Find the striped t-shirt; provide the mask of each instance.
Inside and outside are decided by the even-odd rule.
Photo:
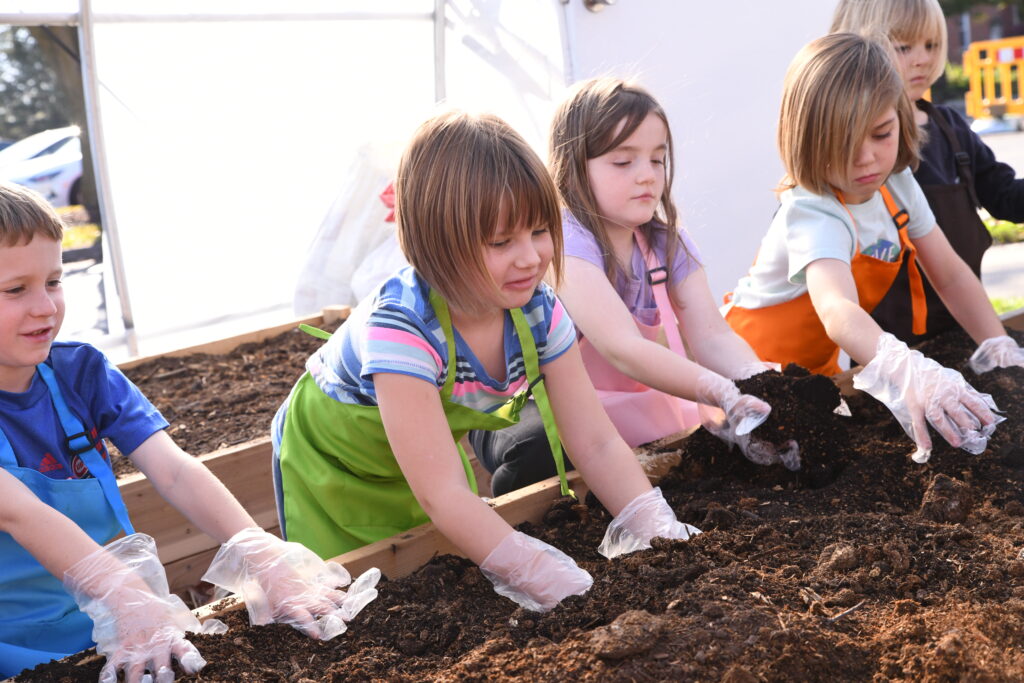
[[[448,359],[447,344],[439,322],[429,301],[429,286],[408,266],[383,283],[375,293],[365,298],[331,339],[309,358],[306,367],[322,391],[340,402],[367,405],[377,405],[372,375],[379,372],[398,373],[420,378],[442,388],[445,382]],[[526,384],[523,354],[510,314],[505,313],[504,344],[507,376],[502,382],[492,379],[455,329],[456,369],[452,398],[455,403],[483,412],[496,410]],[[555,359],[570,347],[575,338],[574,325],[549,286],[542,283],[522,310],[533,334],[541,366]]]

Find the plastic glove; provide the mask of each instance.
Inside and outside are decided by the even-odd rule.
[[[202,579],[243,597],[252,624],[285,623],[316,639],[329,640],[347,630],[347,624],[370,602],[377,597],[376,585],[380,578],[380,570],[372,568],[363,573],[345,592],[337,589],[350,585],[351,575],[337,562],[323,560],[312,551],[298,543],[284,541],[258,528],[247,528],[237,533],[221,546]]]
[[[772,406],[753,396],[742,394],[733,382],[713,373],[704,373],[697,381],[698,410],[704,428],[727,443],[737,445],[747,459],[759,465],[770,465],[780,463],[794,471],[800,468],[799,445],[792,440],[780,447],[751,436],[750,432],[765,421],[770,413]],[[770,363],[744,366],[744,371],[751,375],[775,368]]]
[[[993,413],[997,408],[991,396],[977,391],[967,383],[961,374],[909,349],[906,344],[886,332],[879,337],[875,357],[853,379],[854,388],[864,391],[886,405],[918,447],[912,457],[915,462],[924,463],[931,457],[932,443],[927,427],[929,423],[952,445],[973,454],[982,453],[997,424],[1005,419]]]
[[[170,657],[177,659],[183,671],[190,674],[199,672],[207,664],[194,646],[184,638],[185,631],[209,633],[226,631],[224,624],[213,619],[203,625],[178,597],[169,593],[166,575],[157,555],[154,540],[148,535],[136,533],[115,541],[83,558],[64,573],[64,585],[79,606],[94,622],[92,635],[98,653],[107,657],[99,677],[100,683],[115,683],[122,669],[127,682],[162,683],[175,680]]]
[[[609,559],[628,553],[651,547],[650,540],[656,537],[686,540],[702,532],[695,527],[678,521],[674,513],[666,501],[659,487],[655,487],[638,496],[625,506],[609,525],[602,541],[598,548],[599,553]]]
[[[1004,335],[987,339],[982,342],[968,361],[970,368],[977,374],[987,372],[997,367],[1004,368],[1014,366],[1024,367],[1024,350],[1009,336]]]
[[[576,565],[572,558],[555,548],[537,539],[520,532],[515,531],[504,537],[480,565],[481,572],[493,585],[497,593],[512,600],[524,608],[538,612],[545,612],[556,606],[561,600],[570,595],[581,595],[591,588],[593,580],[590,574]]]
[[[698,378],[696,388],[698,403],[719,408],[725,415],[725,429],[734,436],[741,436],[748,434],[765,421],[771,410],[770,405],[754,396],[742,394],[736,386],[734,382],[712,372],[706,372]]]

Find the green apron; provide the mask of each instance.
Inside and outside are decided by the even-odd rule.
[[[290,397],[280,448],[283,506],[288,540],[301,543],[327,559],[430,521],[416,500],[396,461],[383,426],[379,407],[344,404],[324,394],[307,371],[298,382]],[[476,480],[466,454],[457,441],[471,429],[498,430],[518,422],[521,408],[533,391],[554,457],[563,495],[573,495],[567,484],[562,449],[544,385],[533,337],[521,309],[509,310],[523,350],[528,385],[492,414],[474,410],[451,401],[456,365],[455,341],[447,302],[432,290],[429,298],[447,340],[448,357],[445,382],[439,396],[471,489],[477,494]]]

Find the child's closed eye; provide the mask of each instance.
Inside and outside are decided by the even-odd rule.
[[[25,287],[21,285],[13,287],[2,290],[4,295],[12,295],[12,296],[20,294],[25,291]]]

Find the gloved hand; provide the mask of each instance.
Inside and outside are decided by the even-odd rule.
[[[698,378],[696,386],[697,399],[699,403],[719,408],[725,415],[725,429],[734,436],[741,436],[748,434],[765,421],[771,410],[770,405],[754,396],[742,394],[733,381],[712,372],[705,372]]]
[[[733,382],[719,375],[709,372],[700,376],[697,383],[698,410],[703,427],[725,442],[738,446],[745,457],[756,464],[765,465],[781,463],[790,470],[800,469],[799,446],[792,439],[782,448],[763,440],[754,438],[750,433],[766,420],[771,410],[771,405],[753,396],[742,394]],[[773,368],[768,365],[752,365],[744,367],[744,372],[752,375]]]
[[[997,367],[1004,368],[1014,366],[1024,367],[1024,350],[1009,336],[1004,335],[987,339],[982,342],[968,361],[970,368],[977,374],[987,372]]]
[[[328,640],[346,631],[347,625],[367,604],[377,597],[376,585],[380,578],[380,571],[375,568],[368,570],[352,583],[347,593],[338,589],[350,585],[351,575],[337,562],[325,562],[312,551],[298,543],[284,541],[258,528],[247,528],[237,533],[221,546],[202,579],[243,597],[252,624],[286,623],[316,639]]]
[[[555,548],[537,539],[515,530],[503,538],[480,565],[481,572],[493,585],[497,593],[512,600],[524,608],[538,612],[545,612],[556,606],[561,600],[570,595],[581,595],[591,588],[593,580],[590,574],[576,565],[572,558]]]
[[[598,548],[599,553],[609,559],[628,553],[651,547],[650,540],[657,537],[686,540],[702,532],[696,527],[680,522],[666,501],[659,487],[655,487],[638,496],[625,506],[609,525],[602,541]]]
[[[909,349],[906,344],[886,332],[879,337],[875,357],[854,378],[852,386],[869,394],[887,406],[916,445],[917,449],[912,457],[915,462],[924,463],[931,457],[932,443],[927,427],[929,423],[952,445],[973,454],[982,453],[997,424],[1005,419],[993,413],[997,408],[991,396],[977,391],[967,383],[961,374]]]
[[[92,635],[98,653],[107,657],[99,677],[100,683],[115,683],[122,669],[127,682],[163,683],[175,680],[170,657],[176,658],[183,671],[190,674],[200,671],[206,663],[194,646],[184,638],[185,631],[209,633],[223,632],[227,629],[222,622],[211,620],[202,625],[179,597],[170,594],[164,570],[157,555],[154,540],[148,535],[136,533],[117,540],[83,558],[66,571],[62,581],[78,605],[94,622]]]

